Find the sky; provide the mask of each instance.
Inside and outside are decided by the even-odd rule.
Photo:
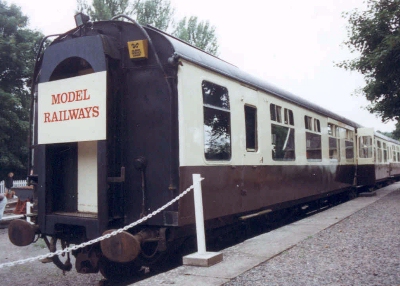
[[[365,110],[369,102],[362,96],[357,96],[356,91],[363,87],[364,81],[362,75],[339,68],[334,64],[357,57],[343,43],[347,38],[347,20],[342,17],[342,13],[365,8],[364,0],[289,0],[283,1],[259,0],[234,1],[230,0],[170,0],[177,19],[187,16],[196,16],[201,20],[207,20],[215,27],[219,45],[219,57],[243,70],[279,87],[367,127],[386,132],[395,130],[395,122],[382,123],[381,119]],[[30,28],[39,30],[46,35],[62,33],[75,27],[74,16],[76,9],[76,0],[57,1],[53,0],[8,0],[7,3],[13,3],[21,7],[22,12],[30,18]]]

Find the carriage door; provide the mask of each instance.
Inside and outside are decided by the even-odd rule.
[[[97,216],[98,208],[98,141],[106,139],[106,82],[107,72],[103,71],[95,73],[89,63],[80,57],[71,57],[61,62],[53,72],[48,82],[39,85],[39,111],[38,120],[39,124],[38,143],[46,145],[47,154],[46,159],[47,179],[52,195],[51,206],[47,209],[54,213],[90,213]]]
[[[371,128],[357,128],[357,145],[356,143],[357,150],[357,162],[358,160],[357,169],[357,185],[373,185],[375,182],[375,165],[376,150],[374,144],[374,130]]]
[[[122,135],[123,126],[122,97],[122,77],[118,71],[119,60],[107,59],[107,71],[103,71],[94,73],[88,62],[81,58],[73,57],[64,61],[56,68],[48,82],[40,86],[41,102],[39,117],[40,126],[39,139],[39,144],[46,144],[48,152],[48,161],[46,165],[49,172],[48,176],[51,187],[54,191],[51,209],[53,213],[70,213],[74,212],[96,214],[100,211],[107,211],[109,216],[121,218],[123,209],[123,193],[122,188],[124,169],[122,160],[123,156]],[[109,209],[98,209],[98,200],[110,200]],[[99,198],[99,189],[107,188],[107,194],[102,193],[106,198]],[[107,169],[104,174],[98,167],[107,165]],[[71,67],[76,67],[75,72],[66,74],[65,70],[72,71]]]

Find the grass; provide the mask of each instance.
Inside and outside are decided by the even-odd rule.
[[[43,239],[39,239],[34,245],[34,247],[41,248],[39,249],[43,249],[47,248],[47,246]]]

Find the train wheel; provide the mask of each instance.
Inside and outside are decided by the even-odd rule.
[[[171,265],[179,265],[181,262],[181,255],[179,255],[179,248],[180,244],[173,242],[168,242],[164,250],[160,251],[159,249],[158,242],[147,242],[142,245],[142,250],[137,259],[138,263],[149,268],[151,272],[155,272],[164,271],[164,269],[168,269]]]
[[[348,199],[351,200],[355,199],[358,195],[357,190],[353,188],[354,189],[351,189],[348,193]]]
[[[51,259],[56,266],[60,269],[64,271],[69,271],[72,269],[72,265],[70,259],[70,253],[64,253],[60,256],[62,257],[66,257],[66,258],[63,262],[58,254],[51,257]],[[52,237],[50,242],[49,249],[52,253],[53,252],[57,251],[57,243],[58,239],[53,237]],[[62,240],[60,240],[61,248],[64,249],[68,246],[66,242]]]
[[[138,260],[145,265],[150,267],[151,266],[157,265],[162,263],[169,252],[168,250],[164,251],[159,251],[158,248],[158,242],[148,242],[142,245],[142,250],[138,257]]]
[[[99,269],[101,274],[107,279],[113,281],[123,281],[134,277],[139,275],[140,266],[134,262],[122,263],[114,262],[110,260],[103,256],[99,259]]]

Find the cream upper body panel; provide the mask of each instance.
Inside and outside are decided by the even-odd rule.
[[[182,60],[178,70],[178,85],[179,155],[180,166],[223,165],[323,165],[354,164],[355,160],[346,158],[346,148],[349,149],[350,143],[355,141],[354,128],[336,120],[327,117],[278,97],[226,77],[198,66],[188,61]],[[204,123],[204,113],[203,109],[207,107],[203,101],[202,85],[204,81],[226,88],[229,99],[229,110],[223,110],[230,115],[230,141],[231,155],[229,159],[223,160],[207,160],[205,156],[205,141],[207,141]],[[290,132],[294,132],[295,160],[273,160],[273,145],[271,133],[272,126],[278,129],[287,130],[291,129],[285,141],[289,138]],[[256,148],[249,150],[246,146],[245,106],[256,111]],[[333,124],[343,130],[336,135],[339,140],[338,146],[339,160],[333,160],[330,155],[328,124]],[[271,119],[271,104],[280,108],[282,113],[289,111],[293,114],[294,124],[290,125],[286,122],[276,122]],[[309,159],[306,150],[310,136],[319,140],[321,156],[316,159]],[[313,127],[312,130],[307,130],[305,124],[305,117],[310,117],[318,128]],[[352,151],[355,156],[354,145]]]

